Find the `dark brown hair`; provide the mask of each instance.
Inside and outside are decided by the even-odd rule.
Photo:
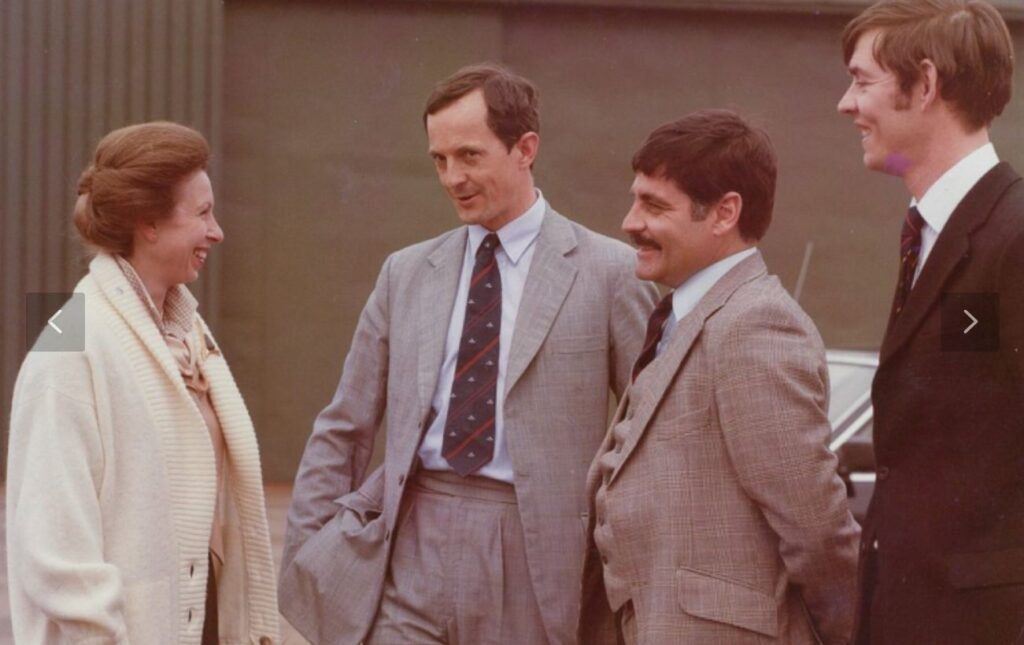
[[[695,203],[695,220],[700,218],[700,211],[715,203],[728,192],[735,191],[743,198],[738,228],[743,240],[754,241],[763,238],[771,221],[777,172],[775,155],[768,134],[750,125],[734,112],[727,110],[705,110],[692,113],[682,118],[662,125],[651,133],[632,158],[633,171],[649,176],[668,178]]]
[[[920,77],[920,63],[927,58],[936,66],[941,97],[952,104],[967,126],[973,130],[987,126],[1002,112],[1011,97],[1014,60],[1012,41],[1005,22],[994,7],[980,0],[884,0],[871,6],[847,24],[842,35],[844,62],[849,63],[860,37],[878,29],[879,36],[874,45],[873,56],[882,68],[896,75],[902,94],[908,94]]]
[[[78,196],[74,211],[74,224],[83,242],[93,249],[121,255],[131,255],[135,226],[140,221],[151,222],[171,216],[175,202],[175,191],[180,182],[194,172],[206,169],[210,154],[208,143],[200,133],[188,127],[170,122],[151,122],[126,127],[110,132],[98,144],[93,162],[79,177]]]
[[[502,66],[491,62],[464,67],[438,84],[428,98],[423,115],[424,125],[428,116],[434,114],[475,90],[481,89],[488,113],[487,120],[488,127],[504,144],[509,151],[528,132],[539,133],[539,92],[531,82]]]

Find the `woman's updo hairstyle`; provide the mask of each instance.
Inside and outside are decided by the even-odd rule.
[[[208,142],[194,129],[171,122],[150,122],[126,127],[110,132],[98,144],[93,162],[79,177],[78,196],[74,211],[74,224],[84,243],[95,250],[126,256],[132,254],[134,228],[138,222],[151,222],[171,216],[175,202],[175,191],[180,182],[194,172],[206,169],[210,154]]]

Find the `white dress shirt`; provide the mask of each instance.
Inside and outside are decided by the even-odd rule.
[[[743,260],[752,255],[757,251],[756,247],[752,247],[728,256],[702,269],[693,275],[673,292],[672,303],[672,315],[667,319],[661,338],[656,349],[656,354],[660,355],[667,345],[678,322],[691,312],[699,302],[724,275]]]
[[[546,202],[538,189],[536,200],[528,210],[496,232],[501,245],[496,254],[502,289],[502,309],[499,348],[495,428],[495,441],[493,459],[473,474],[509,483],[513,483],[513,470],[504,435],[503,416],[504,393],[509,353],[519,306],[546,209]],[[481,225],[470,225],[459,284],[449,324],[441,370],[432,402],[436,416],[427,431],[418,451],[423,466],[430,470],[452,470],[442,455],[444,431],[462,332],[469,289],[477,250],[490,231]]]
[[[983,176],[1000,162],[992,143],[987,143],[966,156],[949,169],[928,189],[919,202],[915,199],[911,201],[911,207],[916,206],[925,222],[922,232],[921,248],[912,286],[920,275],[923,267],[939,235],[955,209],[966,195]]]

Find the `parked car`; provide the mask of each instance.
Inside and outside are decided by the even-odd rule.
[[[866,351],[828,350],[827,355],[831,385],[829,416],[833,429],[829,446],[838,455],[840,475],[846,483],[851,511],[858,522],[863,522],[874,488],[875,480],[875,468],[872,442],[873,420],[873,410],[871,402],[871,384],[878,365],[878,352]]]

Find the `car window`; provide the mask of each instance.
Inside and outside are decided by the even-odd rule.
[[[829,411],[829,421],[834,424],[844,416],[853,406],[858,404],[866,396],[870,396],[871,383],[873,378],[874,368],[866,366],[832,363],[829,367],[831,386],[831,397]]]

